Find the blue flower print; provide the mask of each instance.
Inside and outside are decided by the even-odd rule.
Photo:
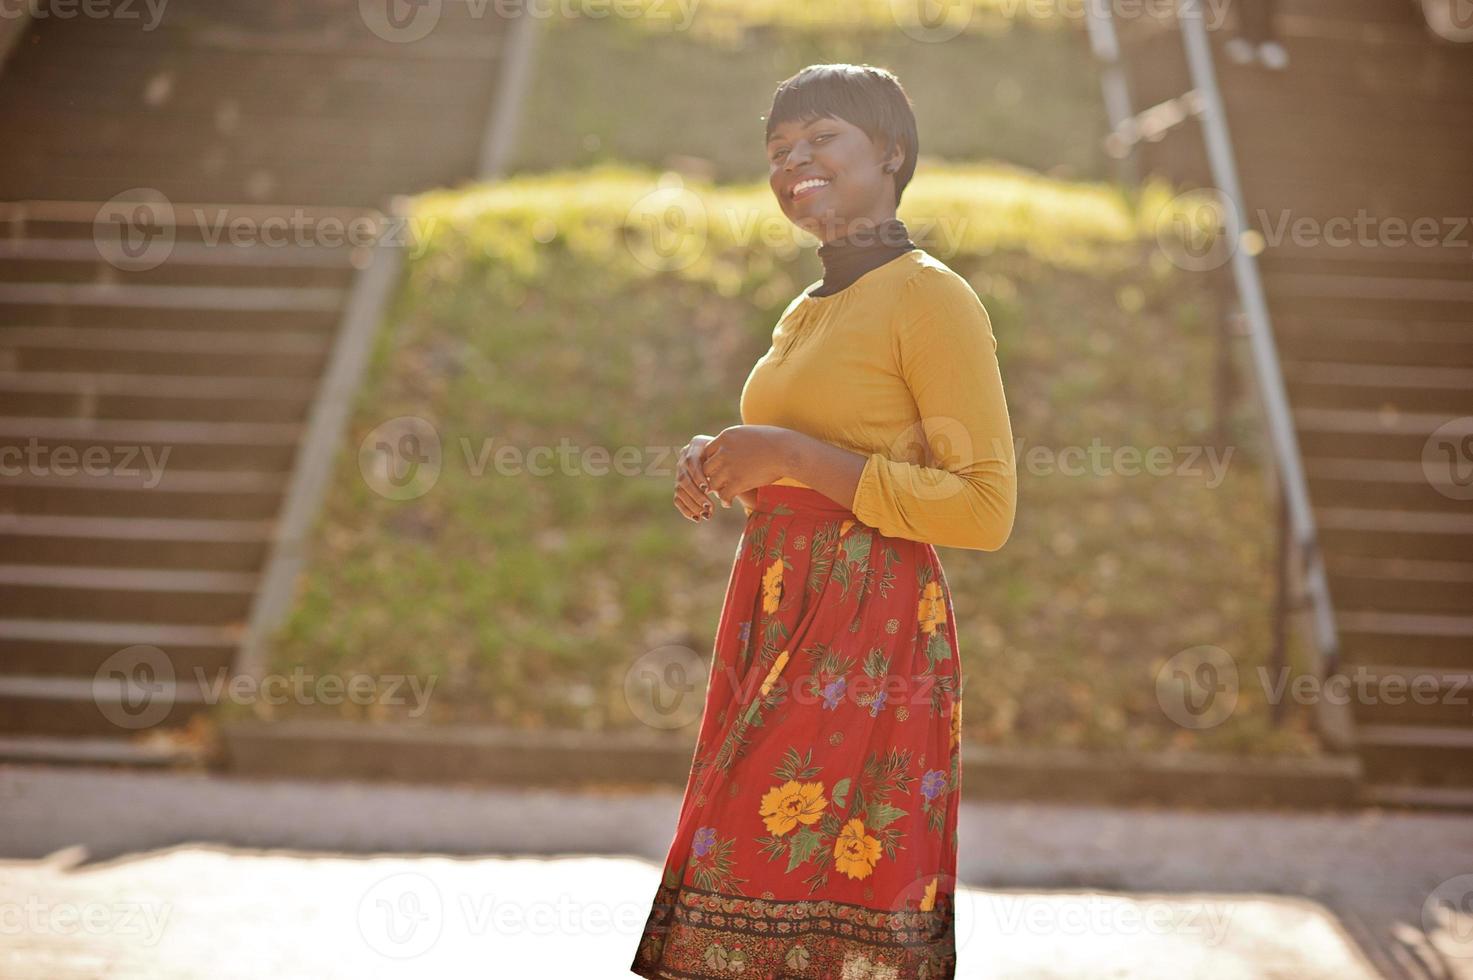
[[[716,842],[716,831],[714,827],[709,826],[698,829],[693,839],[693,847],[694,853],[697,858],[703,857]]]
[[[938,769],[933,769],[924,774],[921,784],[921,792],[928,802],[935,799],[945,788],[947,779],[945,771]]]
[[[823,690],[825,709],[835,709],[839,701],[843,698],[846,687],[846,679],[841,677],[827,685]]]

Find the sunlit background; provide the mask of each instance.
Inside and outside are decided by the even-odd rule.
[[[1473,977],[1473,335],[1473,3],[1448,0],[0,0],[0,977],[626,976],[687,774],[741,510],[693,525],[670,506],[676,453],[695,435],[739,424],[738,393],[786,304],[822,274],[812,239],[786,222],[768,188],[762,124],[777,83],[811,62],[880,64],[900,76],[919,119],[920,163],[898,213],[916,242],[968,279],[991,314],[1017,447],[1019,516],[1000,552],[943,549],[967,682],[961,886],[976,928],[958,936],[962,976]],[[559,912],[546,930],[499,925],[492,905],[577,894],[616,913],[608,930]],[[1132,933],[1142,909],[1176,925]]]

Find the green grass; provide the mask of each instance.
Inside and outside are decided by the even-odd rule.
[[[923,155],[937,159],[1006,161],[1064,177],[1098,178],[1109,174],[1109,162],[1098,147],[1107,129],[1093,63],[1082,29],[1072,20],[1051,28],[1029,19],[1020,27],[979,12],[969,31],[938,44],[919,40],[897,29],[888,18],[888,3],[853,6],[832,3],[744,4],[700,0],[688,31],[674,31],[661,19],[551,20],[539,44],[536,71],[511,169],[519,173],[623,161],[657,167],[699,168],[721,182],[765,177],[764,120],[777,84],[811,62],[872,63],[895,71],[914,103]],[[836,7],[850,14],[825,21]]]
[[[741,234],[741,228],[783,229],[766,184],[659,187],[654,171],[603,166],[421,197],[415,216],[424,238],[378,344],[290,617],[274,649],[275,669],[435,675],[430,720],[490,722],[528,728],[640,728],[624,698],[624,676],[638,656],[662,644],[681,644],[707,657],[741,524],[739,507],[694,526],[672,508],[669,449],[738,422],[737,395],[781,308],[819,272],[811,249]],[[966,735],[995,744],[1107,747],[1195,746],[1222,751],[1312,752],[1304,713],[1273,731],[1251,673],[1268,649],[1272,526],[1256,418],[1241,404],[1229,420],[1230,466],[1220,487],[1192,474],[1076,476],[1030,470],[1029,448],[1199,446],[1209,439],[1215,318],[1208,292],[1162,259],[1150,228],[1166,192],[1151,187],[1136,201],[1105,185],[1067,184],[1008,168],[924,168],[900,213],[911,227],[960,227],[950,247],[927,245],[974,284],[993,316],[1015,434],[1022,442],[1019,515],[1011,541],[998,553],[941,550],[955,604],[967,688]],[[1220,646],[1237,658],[1245,689],[1237,710],[1224,724],[1198,733],[1170,723],[1156,702],[1154,672],[1174,652],[1204,643]],[[358,443],[384,421],[404,414],[432,420],[445,453],[436,484],[410,501],[380,496],[359,472]],[[636,448],[630,475],[475,469],[483,448],[557,446]],[[678,237],[702,213],[700,248]],[[398,718],[403,714],[346,706],[347,715]],[[674,234],[683,247],[651,250],[651,241]]]

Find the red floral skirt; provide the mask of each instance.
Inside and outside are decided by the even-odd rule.
[[[760,487],[736,552],[718,628],[700,731],[672,845],[631,970],[646,978],[953,978],[956,970],[954,914],[962,679],[950,595],[936,549],[927,543],[883,535],[816,490],[773,483]]]

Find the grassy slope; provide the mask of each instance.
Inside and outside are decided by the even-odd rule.
[[[1087,44],[1080,30],[1009,26],[979,14],[973,30],[941,43],[926,43],[899,32],[875,14],[850,13],[846,30],[816,19],[829,4],[743,8],[733,3],[702,0],[689,31],[677,33],[636,22],[553,21],[543,41],[514,170],[526,173],[573,165],[625,161],[663,167],[679,156],[706,161],[715,180],[751,180],[764,176],[763,121],[778,83],[809,63],[838,61],[876,64],[896,71],[915,105],[923,154],[940,159],[1010,161],[1058,176],[1098,178],[1109,172],[1099,148],[1106,126]],[[731,38],[739,28],[744,44]]]
[[[737,395],[782,306],[819,273],[811,251],[740,240],[732,228],[785,228],[764,184],[700,186],[650,196],[655,174],[614,167],[533,177],[422,198],[417,216],[425,240],[374,359],[292,616],[276,649],[276,669],[436,675],[432,717],[528,726],[637,727],[622,693],[629,665],[651,647],[678,642],[707,657],[741,521],[736,507],[705,526],[688,524],[671,506],[669,461],[649,450],[638,459],[653,475],[475,475],[469,462],[484,446],[679,447],[692,435],[737,423]],[[1011,542],[996,554],[943,549],[968,677],[967,736],[997,743],[1309,751],[1303,715],[1274,733],[1250,677],[1268,644],[1271,524],[1255,421],[1244,406],[1232,421],[1233,454],[1225,483],[1212,490],[1202,475],[1072,476],[1021,471],[1019,516]],[[946,227],[961,233],[922,242],[973,282],[993,316],[1016,436],[1028,447],[1201,445],[1209,428],[1214,315],[1200,287],[1170,270],[1141,228],[1160,200],[1136,206],[1105,186],[1067,184],[996,167],[926,167],[908,193],[901,215],[913,229]],[[1154,669],[1177,650],[1208,642],[1237,656],[1246,692],[1229,721],[1200,734],[1170,724],[1155,701]],[[358,472],[357,443],[383,420],[408,413],[434,420],[446,454],[432,491],[408,502],[379,497]],[[701,210],[707,237],[677,272],[649,268],[644,204],[669,218],[671,199]]]

